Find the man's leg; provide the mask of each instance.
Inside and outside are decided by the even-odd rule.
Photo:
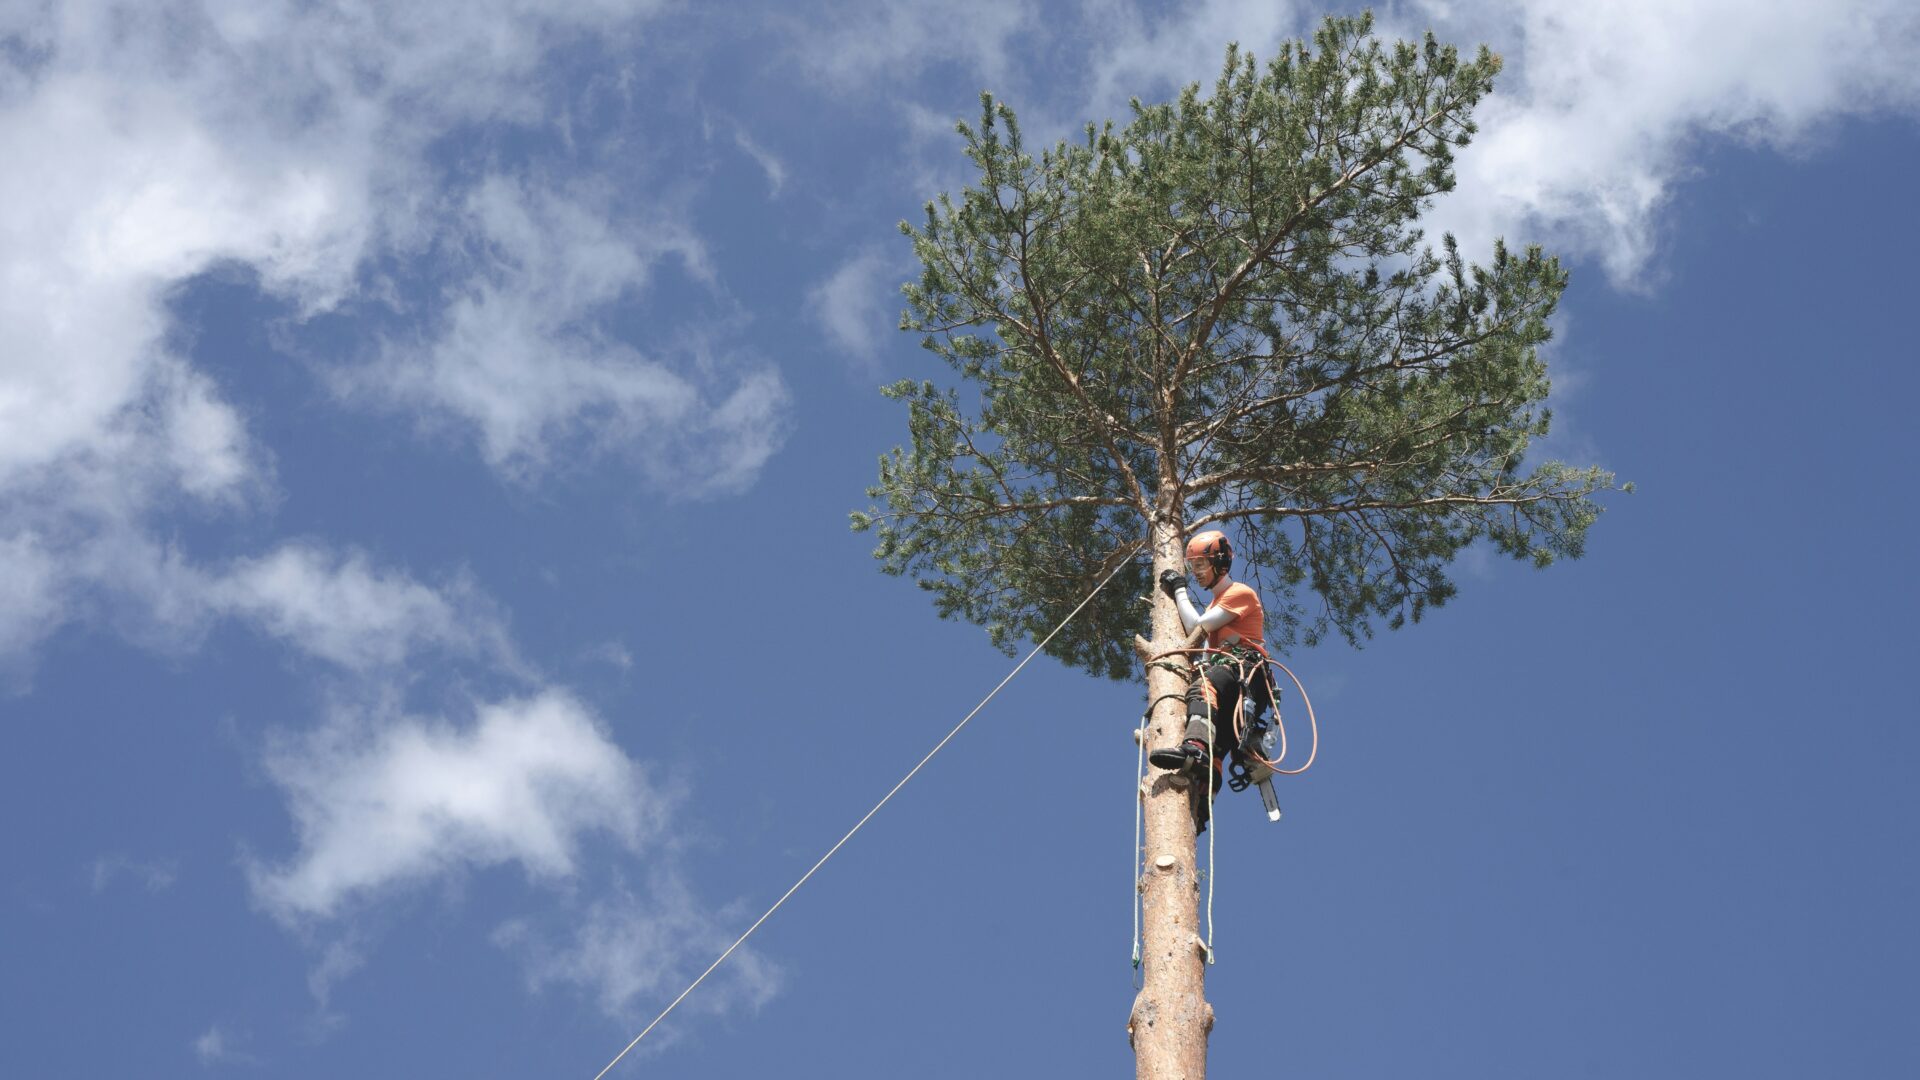
[[[1235,668],[1229,664],[1214,664],[1204,669],[1190,684],[1188,695],[1188,721],[1182,744],[1153,751],[1149,759],[1158,767],[1173,769],[1193,767],[1207,760],[1211,749],[1215,766],[1228,749],[1227,740],[1231,733],[1230,725],[1224,727],[1216,723],[1219,718],[1231,716],[1238,703],[1240,688]]]

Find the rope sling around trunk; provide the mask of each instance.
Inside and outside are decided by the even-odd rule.
[[[602,1080],[627,1054],[731,955],[835,854],[908,782],[936,755],[1062,630],[1079,614],[1120,571],[1132,563],[1132,553],[1117,560],[1114,567],[1074,609],[1043,639],[968,713],[915,765],[870,810],[704,971],[595,1076],[593,1080]]]

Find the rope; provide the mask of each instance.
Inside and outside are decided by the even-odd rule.
[[[1208,701],[1208,755],[1201,782],[1205,784],[1208,812],[1208,854],[1206,914],[1207,924],[1207,935],[1205,943],[1205,963],[1211,965],[1216,961],[1212,943],[1214,934],[1213,917],[1213,903],[1215,884],[1215,840],[1218,828],[1214,813],[1214,784],[1216,763],[1214,756],[1214,750],[1217,728],[1213,703]]]
[[[1151,700],[1139,723],[1135,737],[1138,749],[1135,794],[1135,822],[1134,853],[1132,965],[1135,972],[1133,984],[1136,991],[1144,986],[1141,981],[1142,942],[1140,928],[1143,899],[1140,884],[1145,872],[1145,854],[1143,838],[1143,808],[1147,778],[1146,760],[1147,727],[1150,722],[1153,710],[1163,700],[1185,701],[1185,693],[1161,694]],[[1185,668],[1176,668],[1183,673]]]
[[[1132,965],[1135,973],[1134,986],[1136,990],[1143,988],[1139,975],[1142,960],[1141,919],[1141,879],[1144,873],[1143,813],[1146,757],[1147,726],[1152,712],[1150,707],[1142,716],[1135,738],[1138,748],[1137,777],[1134,791],[1135,811],[1135,828],[1133,860],[1133,898]]]
[[[1043,639],[1012,670],[915,765],[870,810],[704,971],[595,1076],[594,1080],[601,1080],[648,1034],[732,954],[836,853],[908,782],[966,726],[1057,634],[1067,626],[1122,569],[1131,564],[1131,558],[1119,559],[1111,572]]]
[[[1284,743],[1283,741],[1281,757],[1272,762],[1262,762],[1277,773],[1285,775],[1298,775],[1310,768],[1317,756],[1318,742],[1317,719],[1304,686],[1292,670],[1275,659],[1273,663],[1286,673],[1299,691],[1308,714],[1311,733],[1310,751],[1306,762],[1294,769],[1280,769],[1277,763],[1285,758]],[[1280,718],[1276,707],[1275,724],[1279,726],[1284,740],[1284,726],[1280,724]]]

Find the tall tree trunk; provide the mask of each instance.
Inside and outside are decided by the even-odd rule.
[[[1151,767],[1138,795],[1143,801],[1145,859],[1141,878],[1144,984],[1134,1003],[1128,1025],[1139,1080],[1201,1080],[1205,1074],[1208,1035],[1213,1023],[1212,1009],[1204,997],[1204,955],[1198,917],[1197,836],[1187,788],[1173,784],[1169,773]],[[1148,749],[1176,744],[1185,728],[1184,677],[1158,664],[1147,668],[1146,678],[1151,720],[1148,726]],[[1152,527],[1154,575],[1166,569],[1184,570],[1184,538],[1178,516],[1164,511]],[[1156,653],[1179,647],[1185,638],[1174,603],[1156,590],[1153,611],[1153,648]]]

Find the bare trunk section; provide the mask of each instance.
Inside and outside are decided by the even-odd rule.
[[[1204,998],[1204,952],[1199,928],[1196,828],[1186,788],[1173,785],[1167,772],[1150,768],[1138,796],[1143,800],[1144,869],[1138,882],[1143,908],[1143,987],[1137,996],[1128,1023],[1129,1040],[1135,1051],[1137,1080],[1201,1080],[1205,1074],[1208,1035],[1213,1023],[1212,1008]],[[1148,667],[1146,678],[1151,717],[1148,727],[1148,749],[1174,745],[1185,734],[1184,679],[1179,672],[1157,665]],[[1154,575],[1169,568],[1184,572],[1184,537],[1176,515],[1164,511],[1152,526]],[[1155,653],[1178,648],[1185,638],[1174,603],[1155,588],[1152,647]]]

